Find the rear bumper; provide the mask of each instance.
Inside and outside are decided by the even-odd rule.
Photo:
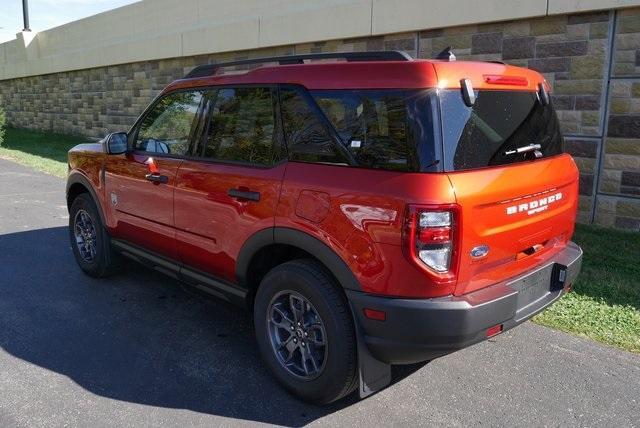
[[[582,250],[572,241],[566,248],[557,254],[547,263],[516,278],[461,296],[452,296],[430,299],[401,299],[375,296],[360,292],[346,290],[365,342],[372,355],[381,361],[392,364],[406,364],[429,360],[455,351],[486,339],[487,328],[502,324],[505,331],[527,320],[550,305],[565,293],[575,280],[581,267]],[[386,313],[386,321],[371,320],[364,316],[364,308],[380,310]]]

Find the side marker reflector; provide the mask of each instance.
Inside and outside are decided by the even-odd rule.
[[[365,308],[364,311],[365,317],[366,317],[373,320],[380,321],[386,321],[386,313],[383,311],[367,308]]]
[[[486,337],[489,338],[494,336],[502,332],[503,330],[503,325],[501,324],[497,324],[499,325],[496,325],[487,329],[486,333]]]

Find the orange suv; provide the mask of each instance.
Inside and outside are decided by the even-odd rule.
[[[391,364],[415,363],[442,356],[508,330],[548,307],[572,286],[580,268],[582,250],[571,241],[577,209],[578,171],[572,157],[563,153],[560,126],[550,98],[550,87],[538,72],[497,63],[456,61],[448,51],[437,60],[414,60],[401,51],[298,55],[201,66],[169,86],[156,98],[127,133],[114,133],[97,143],[77,146],[70,151],[67,195],[71,246],[80,268],[93,277],[110,274],[123,255],[252,311],[259,351],[276,378],[292,393],[314,403],[330,403],[358,389],[363,397],[389,384]]]

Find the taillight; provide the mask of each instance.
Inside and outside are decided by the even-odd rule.
[[[434,282],[441,284],[451,283],[455,280],[457,265],[457,256],[460,221],[459,216],[459,210],[457,205],[431,206],[409,205],[406,214],[403,241],[405,253],[408,259],[430,275]]]

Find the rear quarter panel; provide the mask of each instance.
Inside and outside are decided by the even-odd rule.
[[[276,211],[275,226],[300,230],[322,241],[337,253],[349,267],[359,281],[363,291],[374,294],[413,297],[430,297],[451,294],[452,288],[434,286],[425,275],[405,259],[402,250],[402,228],[407,203],[438,204],[455,202],[450,182],[445,174],[415,174],[328,165],[288,162],[279,203]]]

